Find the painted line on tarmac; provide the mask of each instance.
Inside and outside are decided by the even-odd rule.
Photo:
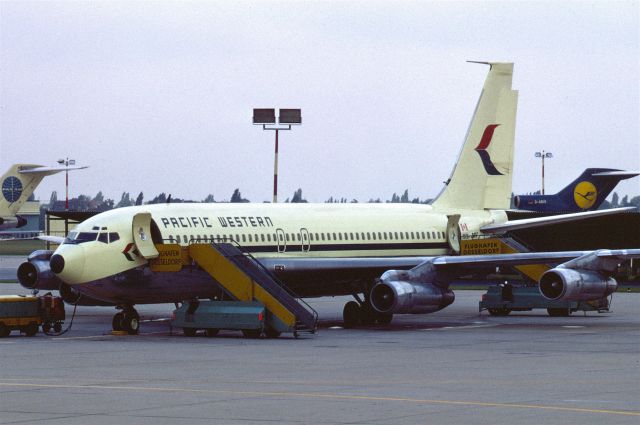
[[[492,407],[506,409],[518,409],[541,410],[578,413],[601,414],[640,417],[640,411],[611,410],[607,409],[590,409],[586,408],[531,404],[506,403],[452,400],[442,400],[394,397],[320,393],[283,392],[269,391],[250,391],[216,390],[164,387],[113,386],[107,385],[74,385],[31,383],[0,382],[0,387],[8,387],[64,389],[83,389],[131,391],[167,393],[173,392],[182,393],[213,394],[223,394],[243,396],[301,398],[322,399],[349,400],[381,401],[404,402],[418,404],[432,404],[485,407]]]

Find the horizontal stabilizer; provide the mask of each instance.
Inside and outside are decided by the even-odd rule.
[[[513,230],[522,229],[573,221],[609,215],[632,212],[636,210],[636,207],[625,207],[618,208],[585,212],[544,217],[516,220],[511,220],[504,223],[487,225],[479,229],[481,232],[487,234],[498,234]]]
[[[601,172],[592,174],[592,176],[601,177],[618,177],[622,179],[626,179],[634,177],[640,175],[640,171],[609,171],[607,172]]]
[[[76,166],[56,167],[39,166],[32,168],[24,168],[17,171],[21,174],[35,174],[50,175],[65,171],[84,169],[88,168],[88,166]]]

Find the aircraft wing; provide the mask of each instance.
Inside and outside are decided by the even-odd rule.
[[[559,264],[593,253],[599,258],[615,259],[620,261],[632,258],[640,258],[640,249],[580,251],[543,252],[516,253],[510,254],[446,256],[422,257],[380,257],[358,258],[263,258],[258,261],[271,271],[288,273],[305,272],[338,272],[343,270],[356,271],[368,270],[375,271],[384,271],[395,268],[402,269],[409,269],[428,262],[441,271],[459,269],[469,270],[485,268],[489,266],[509,266],[535,264]]]
[[[534,218],[515,220],[510,220],[504,223],[487,225],[480,228],[480,232],[487,234],[499,234],[514,230],[535,227],[573,221],[603,216],[631,212],[636,210],[636,207],[624,207],[622,208],[617,208],[576,213]]]
[[[0,243],[1,242],[23,241],[28,240],[41,240],[47,242],[58,244],[62,244],[65,239],[64,237],[54,236],[40,235],[38,236],[29,237],[23,238],[4,238],[0,239]]]

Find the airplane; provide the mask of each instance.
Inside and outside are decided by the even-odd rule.
[[[598,254],[579,252],[561,254],[516,254],[488,259],[483,256],[458,256],[461,240],[503,233],[511,229],[536,226],[633,210],[627,208],[512,221],[507,220],[506,210],[510,207],[517,94],[511,87],[513,63],[485,62],[489,70],[459,157],[442,191],[432,204],[161,204],[126,207],[100,213],[79,224],[55,251],[35,251],[18,269],[19,282],[28,289],[46,289],[59,285],[61,295],[71,299],[81,297],[115,305],[121,310],[114,316],[113,329],[138,333],[139,317],[134,305],[149,303],[175,303],[218,296],[220,289],[204,271],[196,267],[174,273],[157,273],[150,270],[149,261],[159,256],[156,244],[169,243],[184,247],[195,242],[236,241],[301,297],[353,295],[356,301],[346,303],[343,314],[346,325],[368,322],[389,323],[394,314],[438,311],[454,301],[447,283],[454,271],[445,265],[442,273],[436,273],[442,261],[466,268],[498,265],[502,261],[565,261],[569,264],[588,255],[591,262],[580,259],[579,264],[590,263],[566,279],[565,286],[574,287],[577,279],[586,276],[594,286],[611,288],[609,280],[589,269],[605,263]],[[612,254],[615,261],[635,255],[626,251]],[[554,289],[563,282],[549,278]],[[384,273],[393,269],[413,269],[403,272]]]
[[[518,195],[514,197],[515,206],[518,210],[549,213],[564,213],[597,210],[618,183],[619,181],[637,176],[640,172],[603,168],[587,168],[579,177],[556,194],[550,195]]]
[[[88,168],[84,166],[46,167],[46,166],[31,164],[13,164],[1,178],[2,195],[0,198],[0,230],[19,228],[27,224],[27,220],[17,214],[21,207],[30,196],[45,176],[51,175],[63,171]]]

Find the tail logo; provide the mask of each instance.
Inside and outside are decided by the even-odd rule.
[[[18,200],[22,193],[23,189],[21,181],[15,176],[10,176],[5,179],[2,183],[2,193],[4,197],[8,202],[12,203]]]
[[[495,129],[501,124],[491,124],[486,127],[480,142],[475,150],[479,155],[481,159],[486,172],[490,175],[504,175],[498,171],[492,161],[489,153],[487,150],[492,140]]]
[[[575,186],[574,191],[574,201],[578,207],[584,210],[591,208],[595,203],[597,199],[598,195],[596,187],[592,183],[588,181],[582,181]]]

